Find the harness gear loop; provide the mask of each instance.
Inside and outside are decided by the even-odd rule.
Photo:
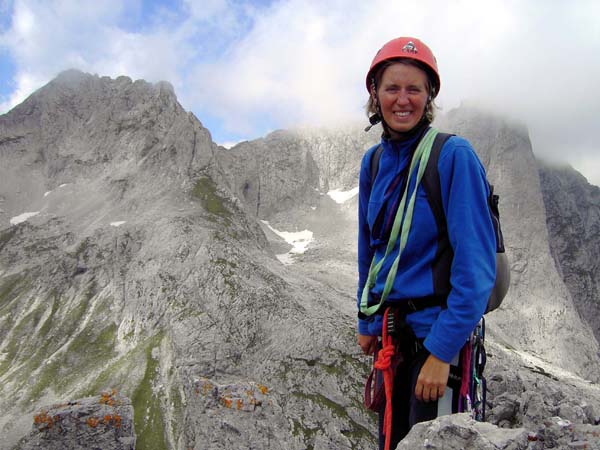
[[[386,402],[384,417],[384,424],[383,428],[385,436],[385,450],[390,450],[392,427],[392,402],[394,379],[394,374],[395,368],[393,363],[393,359],[395,355],[395,345],[392,337],[388,332],[388,327],[384,325],[382,336],[382,347],[379,351],[377,360],[374,365],[376,369],[381,370],[384,376],[384,383]],[[384,323],[388,325],[388,316],[391,308],[386,308],[384,315]]]

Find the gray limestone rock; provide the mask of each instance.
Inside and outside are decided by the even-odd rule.
[[[0,192],[4,213],[0,218],[0,408],[1,449],[10,448],[29,431],[33,415],[44,405],[84,397],[102,389],[115,389],[132,399],[137,448],[355,448],[373,445],[373,417],[362,409],[358,387],[368,364],[354,345],[353,315],[347,313],[346,295],[281,264],[270,251],[260,224],[249,214],[227,182],[225,158],[198,121],[180,107],[170,89],[122,77],[114,80],[68,71],[0,118]],[[198,380],[207,380],[216,390],[210,401],[198,391]]]
[[[561,276],[550,250],[550,241],[538,167],[528,135],[527,129],[522,125],[473,107],[465,107],[450,112],[439,127],[468,138],[486,167],[489,180],[500,197],[500,211],[508,258],[511,264],[511,285],[507,296],[499,309],[488,315],[488,328],[513,348],[533,352],[542,358],[589,379],[597,381],[600,373],[599,346],[589,325],[581,319],[570,292]]]
[[[528,448],[528,432],[522,428],[508,429],[503,429],[487,423],[476,422],[466,413],[440,417],[433,421],[416,424],[396,448],[400,450],[413,450],[418,448],[431,449],[458,450],[495,450],[500,449],[523,450]]]
[[[250,142],[243,142],[220,154],[220,159],[226,167],[224,173],[231,190],[242,202],[249,213],[264,219],[275,212],[288,209],[311,202],[318,194],[319,172],[311,153],[301,140],[296,139],[287,131],[277,131],[264,138]]]
[[[543,197],[547,215],[550,248],[580,315],[591,327],[597,339],[600,337],[600,269],[598,263],[600,252],[600,188],[589,184],[583,176],[570,167],[561,167],[539,161],[539,168]]]
[[[288,449],[375,448],[376,418],[362,407],[362,386],[372,360],[361,355],[355,341],[356,198],[340,204],[325,194],[330,189],[348,190],[356,185],[361,154],[376,140],[376,132],[300,130],[281,132],[226,150],[215,145],[199,121],[181,108],[168,84],[92,76],[69,70],[0,118],[0,319],[0,429],[2,450],[11,448],[30,431],[33,418],[46,405],[114,389],[131,399],[137,448],[201,449],[250,448]],[[459,417],[456,425],[443,425],[448,445],[521,445],[524,429],[549,442],[561,442],[565,435],[550,418],[563,415],[573,424],[578,442],[584,442],[600,411],[598,385],[584,381],[597,375],[597,341],[579,319],[550,254],[536,166],[525,130],[496,118],[465,111],[454,113],[452,128],[473,140],[502,196],[503,219],[514,274],[509,299],[489,317],[488,406],[490,425],[474,424]],[[277,239],[273,231],[267,239],[261,220],[268,220],[275,229],[286,231],[311,230],[314,236],[306,253],[294,255],[292,266],[282,264],[269,244]]]
[[[101,395],[55,405],[40,410],[34,415],[32,431],[30,435],[21,440],[14,450],[32,450],[36,449],[53,450],[87,450],[91,449],[114,450],[134,450],[136,441],[133,423],[133,408],[129,399],[112,392],[103,392]]]
[[[466,413],[441,417],[429,422],[417,424],[399,444],[396,449],[412,450],[420,448],[427,449],[460,450],[528,450],[557,449],[561,450],[578,449],[600,449],[600,426],[588,425],[575,425],[569,421],[557,416],[546,419],[533,431],[521,428],[505,429],[486,423],[476,422]]]

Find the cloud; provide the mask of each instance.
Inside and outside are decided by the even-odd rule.
[[[193,107],[202,110],[205,104],[212,114],[219,116],[229,131],[250,134],[264,122],[281,127],[309,124],[321,124],[364,117],[361,108],[365,101],[364,76],[375,52],[384,42],[399,35],[416,35],[429,44],[437,55],[442,79],[442,88],[438,103],[447,111],[468,99],[525,122],[529,125],[536,155],[551,159],[567,159],[571,156],[581,157],[597,145],[585,130],[592,130],[600,115],[600,62],[594,55],[600,54],[600,32],[596,22],[600,16],[600,4],[593,1],[568,2],[472,0],[446,2],[427,0],[418,3],[392,2],[376,0],[349,9],[345,2],[320,2],[289,0],[262,11],[250,32],[232,45],[230,51],[222,59],[198,66],[188,84],[194,87],[194,95],[187,99]]]
[[[200,64],[193,72],[188,82],[193,88],[189,101],[199,109],[209,104],[212,113],[221,116],[229,130],[249,133],[264,121],[277,123],[279,127],[327,122],[358,117],[363,99],[357,101],[362,68],[366,62],[365,55],[357,61],[354,48],[347,42],[348,19],[359,14],[344,11],[340,8],[323,7],[321,3],[293,0],[274,4],[270,9],[261,11],[259,16],[254,17],[254,25],[250,32],[232,44],[229,50],[218,60]]]
[[[274,128],[328,124],[349,120],[366,120],[362,109],[367,97],[363,78],[376,51],[388,40],[401,35],[415,35],[430,45],[437,57],[443,85],[437,102],[447,111],[467,98],[528,123],[536,154],[553,159],[583,160],[598,145],[591,135],[600,114],[600,61],[595,55],[600,54],[600,3],[595,0],[568,2],[536,0],[470,0],[403,2],[372,0],[348,5],[347,1],[290,0],[254,2],[242,0],[183,0],[168,4],[112,0],[99,2],[23,0],[0,3],[0,8],[12,12],[11,26],[0,37],[0,46],[10,50],[15,63],[14,89],[7,104],[14,105],[63,70],[72,67],[104,75],[171,81],[184,107],[195,112],[220,142],[255,138]]]
[[[15,80],[16,88],[4,107],[11,107],[21,102],[28,95],[65,69],[73,68],[109,76],[127,75],[136,78],[145,78],[151,81],[170,80],[175,84],[178,80],[178,62],[186,46],[180,42],[177,32],[164,31],[159,27],[146,34],[127,31],[118,25],[121,18],[129,12],[119,0],[86,3],[85,8],[79,1],[65,0],[58,2],[45,2],[33,0],[17,0],[14,5],[11,28],[3,34],[0,43],[10,50],[16,66]],[[134,2],[129,2],[130,7],[136,6]]]

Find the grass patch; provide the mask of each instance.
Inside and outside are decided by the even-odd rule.
[[[87,250],[90,246],[90,239],[91,238],[87,237],[80,242],[75,251],[74,257],[78,257],[84,255]]]
[[[344,407],[326,397],[319,393],[308,394],[296,391],[291,393],[296,397],[303,400],[308,400],[319,406],[324,410],[328,410],[335,416],[345,421],[350,425],[351,429],[344,432],[344,435],[349,438],[362,439],[373,439],[373,435],[363,426],[359,424],[350,417]]]
[[[183,423],[184,419],[183,408],[183,403],[181,395],[178,388],[174,385],[171,389],[170,401],[173,408],[173,419],[171,422],[171,429],[174,439],[177,440],[177,437],[180,432],[180,428]]]
[[[38,325],[44,313],[45,307],[44,305],[39,305],[36,309],[32,311],[17,323],[13,330],[12,337],[7,346],[6,351],[8,354],[7,360],[13,360],[17,354],[18,350],[29,346],[23,343],[29,342],[29,338],[33,335],[34,330]]]
[[[97,335],[91,328],[86,328],[73,339],[66,350],[55,359],[43,367],[39,374],[35,384],[31,390],[27,400],[38,400],[45,390],[50,387],[58,393],[65,392],[69,385],[77,381],[78,377],[84,376],[103,366],[115,356],[114,349],[116,341],[117,326],[113,323],[104,328]],[[35,359],[41,365],[49,353],[47,347],[36,354]]]
[[[132,402],[134,409],[134,421],[137,438],[136,445],[136,450],[167,450],[168,446],[166,445],[164,423],[159,397],[154,394],[153,389],[158,373],[159,365],[159,361],[152,356],[152,350],[159,347],[162,339],[162,334],[157,334],[150,342],[146,349],[146,368],[144,376],[134,393],[132,397]]]
[[[324,431],[322,427],[310,428],[304,426],[301,421],[296,420],[292,418],[292,434],[294,437],[298,437],[302,436],[306,450],[314,450],[314,440],[316,436],[319,431],[323,432]],[[304,417],[301,418],[304,419]]]
[[[24,277],[18,274],[15,274],[4,277],[0,282],[0,311],[7,306],[19,295],[27,288],[27,284]]]
[[[219,195],[215,184],[209,177],[202,177],[197,180],[192,192],[192,195],[200,200],[204,209],[211,214],[225,219],[229,221],[232,215],[232,213],[226,205],[230,202]]]
[[[146,357],[145,353],[146,349],[143,343],[134,348],[118,359],[113,361],[100,372],[97,378],[75,396],[77,398],[98,395],[99,392],[110,390],[114,388],[124,392],[129,396],[130,387],[134,382],[132,375],[143,361]]]

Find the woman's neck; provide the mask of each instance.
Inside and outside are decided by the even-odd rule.
[[[388,128],[387,137],[390,141],[401,142],[412,139],[416,136],[422,134],[426,128],[430,125],[428,121],[422,120],[411,129],[405,132],[398,132]]]

